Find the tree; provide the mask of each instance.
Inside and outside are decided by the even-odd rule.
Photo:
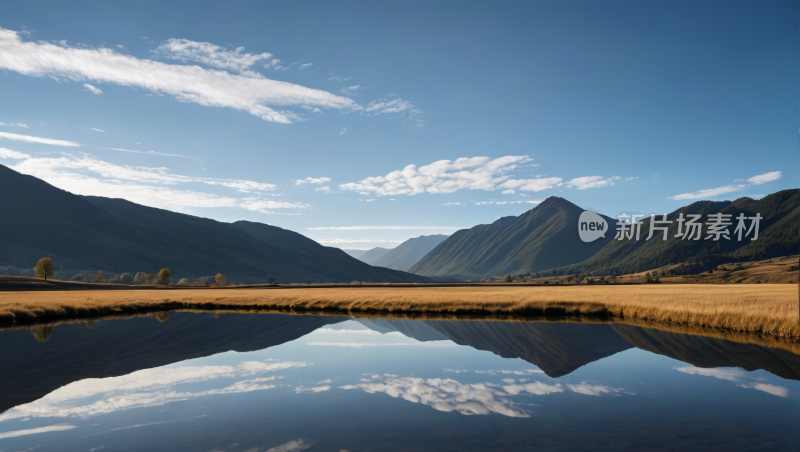
[[[225,276],[219,273],[215,276],[215,281],[218,286],[222,287],[227,285],[227,282]]]
[[[142,272],[137,272],[137,273],[134,279],[134,283],[137,284],[145,284],[146,282],[146,273]]]
[[[98,270],[93,279],[93,282],[96,283],[101,282],[101,281],[103,278],[103,274],[102,270]]]
[[[505,280],[506,283],[510,283],[513,282],[513,279],[511,275],[509,274],[510,275],[506,275]]]
[[[187,278],[182,278],[175,284],[180,285],[191,285],[191,283],[189,279]]]
[[[37,277],[44,278],[46,281],[48,276],[54,276],[54,265],[51,259],[47,257],[42,257],[37,263],[34,269]]]
[[[172,274],[171,270],[167,268],[162,268],[158,274],[158,281],[162,283],[168,283],[170,282],[172,278]]]
[[[277,284],[277,280],[275,278],[269,277],[266,282],[268,284],[273,285]]]
[[[123,284],[132,284],[134,280],[133,275],[129,273],[125,273],[120,276],[120,282]]]
[[[156,278],[154,274],[146,274],[145,279],[146,283],[148,284],[152,284],[155,280]]]

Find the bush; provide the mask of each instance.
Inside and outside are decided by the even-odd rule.
[[[103,274],[102,270],[98,270],[93,279],[94,284],[95,283],[102,282],[103,278]]]
[[[143,272],[137,272],[134,279],[134,284],[144,284],[147,282],[146,279],[147,274]]]
[[[172,274],[171,270],[167,268],[162,268],[158,274],[158,281],[162,283],[168,283],[170,282],[172,278]]]
[[[51,259],[47,257],[42,257],[37,263],[34,269],[36,276],[43,278],[46,280],[48,276],[54,276],[54,265]]]
[[[208,276],[204,276],[197,279],[194,284],[197,285],[214,285],[215,281],[214,277]]]
[[[175,284],[178,285],[191,285],[191,283],[189,279],[187,278],[182,278]]]
[[[513,279],[511,275],[506,275],[505,280],[506,283],[510,283],[513,282]]]
[[[269,277],[268,279],[267,277],[266,283],[269,284],[273,285],[278,283],[276,279],[271,277]]]
[[[349,284],[354,285],[360,285],[363,283],[358,281],[357,281],[353,281]]]
[[[120,283],[125,284],[132,284],[134,280],[133,275],[129,273],[123,273],[120,277]]]
[[[218,273],[215,277],[215,281],[217,286],[223,287],[227,285],[227,282],[225,276],[220,273]]]

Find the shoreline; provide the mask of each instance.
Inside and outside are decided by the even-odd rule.
[[[131,315],[174,310],[255,312],[290,312],[300,314],[318,313],[357,316],[404,316],[409,317],[454,316],[466,319],[489,318],[500,320],[511,318],[528,319],[565,317],[615,321],[627,323],[633,321],[651,325],[681,326],[795,340],[800,339],[800,320],[798,316],[797,286],[793,284],[747,285],[674,285],[526,286],[511,285],[456,286],[337,286],[337,291],[329,288],[284,286],[280,289],[244,287],[207,290],[188,289],[86,290],[0,291],[0,326],[31,325],[54,321],[114,315]]]

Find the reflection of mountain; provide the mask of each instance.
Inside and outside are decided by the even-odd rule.
[[[458,344],[471,346],[476,349],[490,351],[504,358],[520,358],[537,366],[549,376],[558,377],[568,374],[586,364],[631,348],[631,344],[621,337],[607,324],[591,324],[478,321],[431,321],[381,320],[378,331],[385,332],[389,331],[389,327],[406,335],[422,341],[448,339]],[[426,324],[429,329],[422,328],[417,324]],[[361,321],[366,326],[372,328],[371,324]],[[441,333],[439,337],[429,330]],[[425,333],[418,336],[417,332]]]
[[[621,336],[638,348],[685,362],[698,367],[710,368],[719,367],[739,367],[749,371],[763,369],[782,378],[796,380],[800,380],[800,356],[786,350],[734,342],[716,338],[672,333],[650,328],[643,328],[619,324],[614,324],[613,329]]]
[[[166,365],[184,360],[207,356],[232,350],[240,352],[260,350],[296,339],[326,325],[348,320],[344,317],[224,314],[217,319],[211,314],[173,313],[164,324],[152,318],[139,318],[95,323],[92,330],[81,323],[56,326],[48,342],[40,343],[41,329],[34,330],[34,338],[27,329],[0,331],[0,412],[21,404],[36,400],[66,384],[86,378],[102,378],[125,375],[138,370]]]

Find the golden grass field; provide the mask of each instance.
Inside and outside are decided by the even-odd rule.
[[[356,314],[393,315],[480,315],[537,317],[542,315],[591,316],[655,324],[697,327],[783,338],[800,338],[800,319],[798,315],[798,286],[793,284],[745,285],[711,284],[660,285],[551,286],[394,287],[275,288],[132,290],[0,291],[0,322],[7,324],[31,323],[59,319],[178,309],[221,310],[263,310],[320,311]]]

